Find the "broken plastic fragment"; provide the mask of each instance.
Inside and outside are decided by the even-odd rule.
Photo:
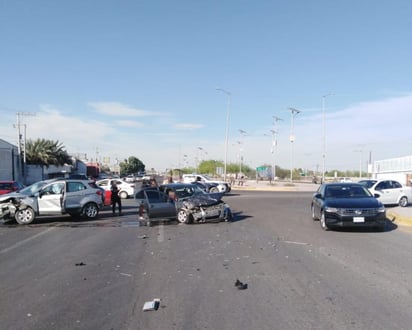
[[[143,311],[147,311],[158,310],[158,309],[160,305],[160,299],[158,298],[156,298],[151,301],[149,301],[145,302],[143,307]]]

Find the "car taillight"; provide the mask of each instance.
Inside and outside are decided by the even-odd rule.
[[[102,191],[101,190],[97,190],[96,193],[97,195],[101,196],[102,195]]]

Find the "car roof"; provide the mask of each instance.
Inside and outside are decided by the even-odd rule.
[[[166,187],[176,188],[183,187],[192,187],[197,185],[190,183],[169,183],[167,184],[162,184],[159,186]]]

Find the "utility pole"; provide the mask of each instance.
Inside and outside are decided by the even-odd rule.
[[[291,147],[290,166],[290,181],[293,182],[293,145],[295,140],[294,131],[294,118],[297,114],[301,113],[301,111],[297,109],[289,107],[288,109],[291,113],[291,130],[290,137]]]
[[[17,123],[13,126],[18,129],[17,130],[18,134],[18,148],[19,162],[21,170],[20,171],[23,175],[23,180],[26,185],[26,133],[27,125],[22,123],[25,116],[33,116],[37,115],[35,113],[23,112],[17,112],[16,115]],[[24,126],[24,139],[22,136],[21,130],[21,126]],[[22,149],[24,153],[22,160]]]
[[[276,160],[277,154],[276,156],[277,146],[277,136],[278,132],[277,127],[277,122],[280,121],[284,120],[276,116],[273,116],[274,124],[273,122],[274,128],[275,129],[271,130],[272,136],[272,147],[271,151],[273,155],[273,177],[273,181],[275,181],[276,177]]]

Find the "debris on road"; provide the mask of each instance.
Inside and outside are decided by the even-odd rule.
[[[160,299],[158,298],[156,298],[151,301],[149,301],[145,302],[143,307],[143,311],[147,311],[158,310],[158,309],[160,305]]]
[[[236,279],[235,283],[235,287],[236,287],[240,290],[244,290],[248,288],[248,284],[247,283],[243,283],[240,281],[238,280],[240,279]]]
[[[78,263],[76,263],[75,266],[85,266],[86,264],[82,262]]]

